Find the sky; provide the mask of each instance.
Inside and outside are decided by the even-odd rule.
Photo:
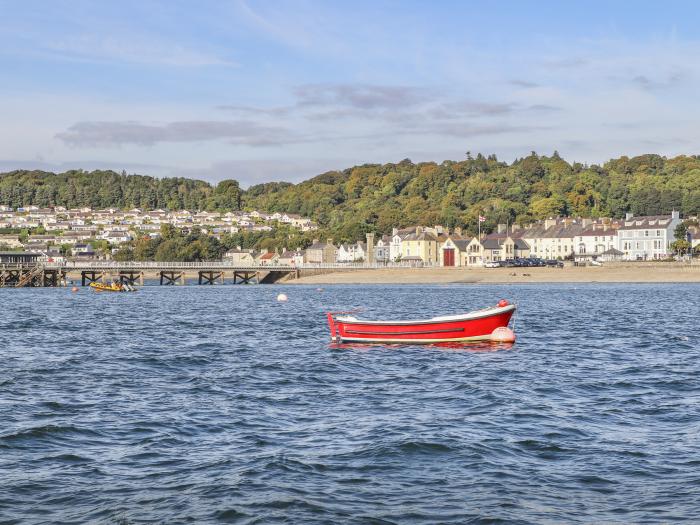
[[[668,156],[700,153],[700,35],[696,28],[700,4],[692,1],[440,1],[260,1],[246,0],[212,1],[0,0],[0,169],[111,169],[156,176],[185,176],[214,182],[234,177],[245,186],[277,180],[297,182],[326,171],[367,163],[460,160],[469,152],[491,154],[506,162],[531,153],[551,154],[556,149],[566,160],[598,164],[614,157],[652,152]]]

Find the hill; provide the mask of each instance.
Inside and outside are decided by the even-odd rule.
[[[170,208],[234,210],[242,208],[295,213],[311,217],[326,231],[318,232],[345,241],[361,239],[368,230],[388,234],[392,228],[415,224],[461,226],[475,232],[479,214],[487,218],[484,228],[487,232],[500,222],[526,222],[554,215],[622,217],[627,211],[639,215],[667,213],[674,208],[686,216],[700,213],[700,156],[682,156],[667,158],[652,154],[614,159],[601,166],[567,162],[555,152],[551,157],[533,154],[508,164],[480,154],[462,161],[413,163],[409,160],[381,165],[369,164],[322,174],[297,184],[275,182],[252,186],[243,192],[235,180],[224,181],[215,186],[202,181],[179,178],[157,178],[106,171],[71,171],[59,174],[37,171],[16,171],[0,175],[0,204],[15,206],[28,205],[107,208]]]
[[[296,185],[282,184],[250,187],[243,197],[245,206],[271,211],[286,211],[310,216],[329,229],[337,239],[352,240],[362,238],[365,231],[390,232],[392,228],[415,224],[461,226],[475,233],[479,214],[486,217],[485,230],[492,230],[497,223],[527,222],[555,215],[594,217],[606,216],[623,217],[626,212],[642,215],[668,213],[674,208],[686,216],[700,212],[700,156],[681,156],[669,159],[651,154],[632,158],[624,157],[612,160],[602,166],[566,163],[556,152],[551,157],[531,155],[508,164],[497,160],[495,156],[478,155],[459,162],[427,163],[415,164],[408,160],[393,164],[359,166],[342,171],[326,173]]]
[[[237,181],[223,181],[215,187],[203,181],[181,178],[166,178],[160,179],[148,176],[120,174],[113,171],[93,171],[73,170],[58,174],[42,171],[18,170],[0,174],[0,204],[16,207],[34,205],[43,207],[52,206],[104,208],[183,209],[239,209],[241,204],[241,192]]]

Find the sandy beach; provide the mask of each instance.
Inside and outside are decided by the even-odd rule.
[[[581,283],[655,283],[700,282],[700,265],[683,265],[675,263],[642,263],[615,263],[600,267],[581,267],[567,266],[563,268],[498,268],[494,269],[476,268],[403,268],[350,270],[303,277],[285,282],[289,284],[432,284],[463,283],[562,283],[570,282]]]

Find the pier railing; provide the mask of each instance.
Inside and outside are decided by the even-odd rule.
[[[305,263],[301,265],[261,264],[244,264],[225,261],[182,262],[176,261],[164,262],[150,261],[69,261],[60,263],[47,262],[42,264],[46,268],[54,268],[68,271],[93,270],[99,271],[138,270],[148,271],[171,270],[238,270],[261,271],[290,271],[308,269],[370,269],[393,268],[410,268],[415,266],[410,263],[330,263]]]

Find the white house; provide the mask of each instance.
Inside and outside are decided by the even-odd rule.
[[[617,233],[617,249],[622,252],[624,260],[664,259],[673,253],[669,245],[675,240],[674,230],[681,222],[679,212],[673,210],[671,215],[647,216],[635,217],[628,213]]]
[[[391,241],[391,237],[387,235],[383,235],[377,242],[375,246],[375,260],[378,262],[387,262],[391,260],[390,253]]]
[[[365,242],[359,241],[353,244],[341,244],[337,250],[336,259],[337,262],[357,262],[366,260],[366,247]]]
[[[393,228],[390,244],[389,253],[389,257],[391,261],[396,261],[403,257],[403,240],[406,236],[416,232],[416,227],[414,227],[401,229]]]
[[[617,228],[621,225],[617,223],[601,222],[591,224],[574,238],[575,250],[575,259],[582,260],[596,259],[606,252],[617,248]]]
[[[341,263],[348,262],[352,261],[349,245],[341,244],[339,245],[336,256],[336,261]]]
[[[529,255],[535,257],[546,259],[562,259],[574,255],[576,241],[581,235],[584,229],[583,224],[571,218],[561,219],[552,218],[527,228],[520,236],[526,243],[529,247]]]

